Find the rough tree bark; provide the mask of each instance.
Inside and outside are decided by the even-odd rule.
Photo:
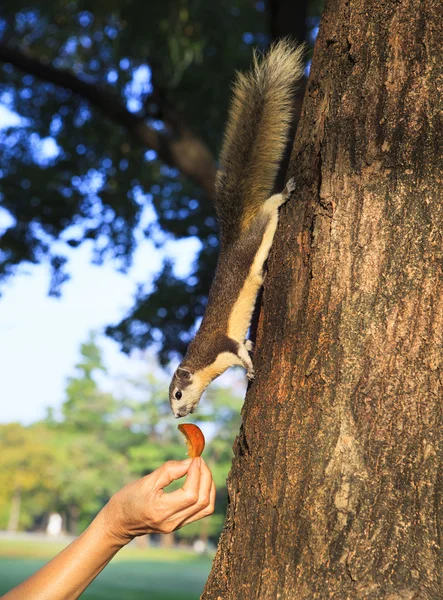
[[[202,596],[203,600],[289,599],[386,600],[443,599],[442,529],[443,525],[443,377],[443,248],[442,155],[438,145],[442,130],[442,5],[440,0],[411,0],[378,2],[374,0],[330,0],[325,9],[290,167],[299,185],[295,197],[283,208],[281,222],[269,263],[259,327],[255,363],[257,378],[246,396],[242,429],[234,447],[235,456],[228,482],[230,500],[224,529],[210,576]]]

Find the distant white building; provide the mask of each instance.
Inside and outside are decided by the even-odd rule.
[[[49,517],[48,524],[46,529],[46,533],[51,536],[60,536],[62,529],[62,516],[58,513],[51,513]]]

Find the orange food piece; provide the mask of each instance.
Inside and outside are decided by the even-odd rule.
[[[188,457],[193,458],[201,456],[205,446],[205,439],[203,434],[201,430],[197,425],[193,424],[179,424],[178,427],[179,431],[185,435],[188,452]]]

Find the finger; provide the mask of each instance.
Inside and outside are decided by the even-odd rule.
[[[182,508],[182,510],[177,510],[173,513],[170,513],[169,519],[174,521],[177,526],[194,515],[200,514],[200,518],[213,512],[213,507],[209,512],[203,513],[215,500],[215,487],[210,470],[202,460],[201,469],[200,486],[198,492],[198,497],[195,502]],[[167,496],[172,496],[178,492],[173,492]]]
[[[215,507],[216,491],[215,483],[212,481],[210,496],[209,504],[205,507],[181,521],[180,520],[174,529],[178,529],[190,523],[211,515],[214,511]]]
[[[202,459],[201,468],[201,472],[199,494],[199,502],[207,504],[210,498],[211,489],[213,481],[212,474],[205,462]]]
[[[189,472],[192,464],[192,459],[187,459],[183,461],[169,461],[165,463],[156,471],[157,477],[155,484],[155,488],[162,489],[166,487],[175,480],[179,479]]]
[[[200,483],[201,475],[201,471],[202,461],[200,457],[192,459],[191,465],[189,469],[187,477],[182,489],[186,493],[188,493],[193,496],[198,495]]]
[[[201,476],[201,458],[194,458],[189,469],[185,483],[182,488],[173,492],[169,493],[163,495],[162,500],[165,511],[171,516],[176,514],[183,510],[188,509],[197,503],[199,498],[199,492]]]
[[[197,496],[195,496],[195,488],[189,493],[195,501],[184,508],[185,513],[180,514],[178,512],[174,517],[180,517],[182,521],[183,519],[189,516],[196,513],[205,508],[209,505],[211,496],[211,490],[213,482],[212,475],[209,469],[203,461],[201,461],[200,472],[200,480],[197,492]]]
[[[162,502],[165,513],[170,517],[176,518],[177,515],[183,515],[181,518],[183,519],[196,512],[195,506],[198,502],[200,494],[201,466],[201,458],[194,458],[189,469],[184,486],[180,489],[162,496]]]

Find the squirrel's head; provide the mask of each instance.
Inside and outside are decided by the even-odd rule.
[[[202,383],[198,375],[194,374],[188,369],[182,367],[178,367],[173,376],[169,389],[169,399],[172,411],[175,417],[179,418],[187,416],[195,411],[205,387]]]

